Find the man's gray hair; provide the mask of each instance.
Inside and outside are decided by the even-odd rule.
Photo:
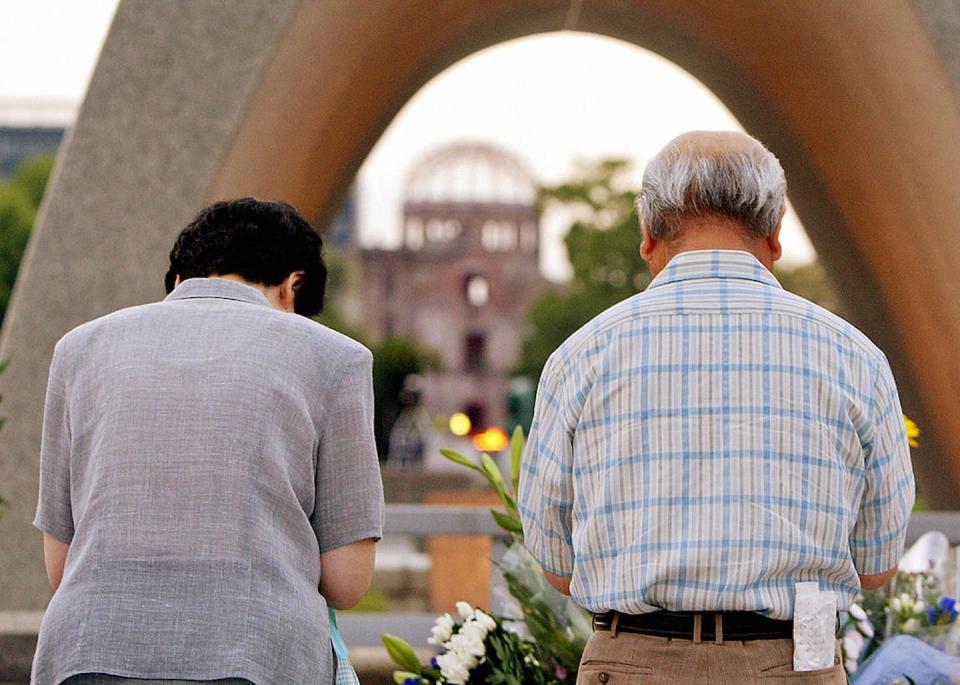
[[[662,240],[670,240],[679,236],[682,220],[687,217],[714,214],[732,218],[744,224],[750,233],[760,236],[771,236],[779,222],[786,191],[785,174],[777,158],[760,143],[736,146],[732,150],[691,143],[696,134],[688,134],[671,142],[646,165],[637,204],[638,215],[652,237]]]

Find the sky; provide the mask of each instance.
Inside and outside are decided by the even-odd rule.
[[[432,79],[404,106],[372,151],[358,174],[360,239],[366,244],[396,246],[405,182],[411,167],[426,155],[447,144],[465,140],[494,143],[516,154],[541,183],[555,183],[569,177],[577,161],[626,156],[634,162],[631,182],[638,185],[644,163],[672,138],[686,130],[742,130],[738,122],[712,93],[685,71],[650,52],[620,41],[591,34],[559,32],[512,40],[473,54]],[[82,99],[118,0],[0,0],[0,87],[0,111],[11,102],[75,107]],[[561,239],[570,217],[555,212],[545,215],[542,268],[547,276],[560,281],[569,271]],[[784,262],[803,263],[816,257],[792,208],[784,222]]]

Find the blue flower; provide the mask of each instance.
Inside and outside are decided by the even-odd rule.
[[[416,678],[411,677],[404,679],[402,685],[421,685],[421,678]]]
[[[430,663],[432,668],[439,670],[440,666],[438,661],[436,657],[432,657]]]
[[[956,599],[948,596],[942,596],[939,602],[939,605],[942,610],[951,612],[954,611],[955,606],[958,601]]]
[[[936,612],[935,608],[931,606],[928,610],[927,616],[930,624],[932,625],[936,624]]]

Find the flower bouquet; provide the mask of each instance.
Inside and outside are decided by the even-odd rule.
[[[442,649],[441,653],[433,658],[429,666],[422,666],[416,655],[407,643],[393,635],[385,635],[383,639],[387,650],[392,659],[405,670],[394,672],[395,682],[405,685],[417,685],[483,683],[502,683],[506,685],[552,685],[562,682],[566,675],[562,670],[549,668],[544,662],[539,647],[506,627],[502,621],[464,602],[457,602],[458,621],[446,613],[437,618],[428,642]]]
[[[849,608],[847,620],[841,629],[845,669],[850,675],[856,674],[870,657],[895,636],[910,636],[930,645],[948,656],[960,656],[960,608],[954,595],[957,585],[957,568],[953,560],[957,558],[958,549],[951,549],[943,533],[930,532],[921,537],[905,555],[893,580],[885,589],[863,592]]]
[[[446,458],[481,474],[498,495],[503,505],[503,511],[491,510],[492,517],[505,532],[507,551],[497,563],[509,594],[505,616],[492,616],[461,602],[456,605],[461,622],[446,614],[438,618],[428,642],[443,650],[428,667],[421,665],[409,644],[394,636],[385,635],[383,639],[389,655],[403,670],[395,673],[396,681],[407,685],[441,683],[574,684],[583,649],[592,631],[589,613],[546,583],[538,562],[523,548],[524,534],[516,503],[516,495],[525,436],[518,426],[510,443],[511,479],[508,485],[491,455],[483,453],[476,462],[453,450],[440,450]]]

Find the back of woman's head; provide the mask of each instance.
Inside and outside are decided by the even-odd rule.
[[[235,274],[250,282],[268,286],[280,285],[292,272],[304,272],[295,296],[294,307],[296,313],[306,316],[317,315],[322,309],[327,273],[322,257],[322,241],[318,233],[294,207],[285,203],[258,200],[249,197],[215,203],[202,210],[179,235],[170,254],[170,267],[165,279],[166,291],[172,292],[178,275],[181,281],[192,278]]]

